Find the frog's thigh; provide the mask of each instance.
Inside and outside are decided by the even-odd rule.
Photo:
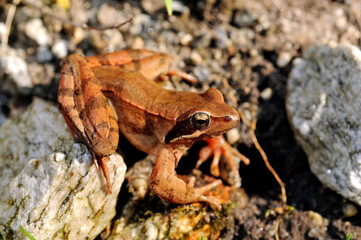
[[[151,175],[150,183],[150,187],[154,194],[155,194],[162,199],[173,203],[182,204],[197,202],[206,202],[215,203],[207,197],[202,194],[209,189],[194,188],[177,177],[175,170],[177,160],[175,159],[175,155],[173,149],[163,149],[157,159]]]

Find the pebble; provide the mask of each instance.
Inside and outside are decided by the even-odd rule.
[[[250,15],[243,11],[237,11],[234,15],[232,23],[236,26],[240,28],[243,27],[251,27],[254,22],[255,19]]]
[[[260,25],[262,26],[262,30],[266,30],[270,28],[271,24],[269,18],[269,16],[267,15],[261,15],[258,19]]]
[[[107,52],[113,52],[117,50],[126,48],[126,44],[123,37],[122,33],[119,30],[115,29],[108,29],[103,32],[103,37],[106,44],[107,45],[104,51]]]
[[[2,70],[3,71],[10,76],[10,77],[16,84],[19,88],[29,88],[33,87],[32,81],[30,76],[28,72],[27,63],[21,58],[14,55],[4,55],[4,56],[0,58],[0,66]]]
[[[143,49],[144,47],[144,40],[142,38],[138,37],[137,36],[134,40],[131,48],[134,49]]]
[[[37,58],[39,63],[44,63],[49,62],[51,61],[53,57],[51,52],[48,47],[40,46],[42,47],[37,48]]]
[[[125,19],[127,18],[122,17],[121,12],[112,6],[110,6],[107,4],[102,4],[99,9],[97,14],[97,18],[99,22],[102,26],[115,26],[127,20]]]
[[[355,216],[358,212],[358,210],[354,204],[350,203],[345,203],[344,205],[343,203],[342,210],[345,217],[351,217]]]
[[[214,37],[216,40],[216,44],[218,48],[224,48],[226,47],[228,42],[229,42],[229,38],[228,38],[226,29],[222,27],[216,27],[214,31]]]
[[[153,0],[141,0],[141,5],[146,12],[150,14],[154,14],[157,10],[158,11],[162,9],[165,9],[165,1]]]
[[[67,41],[63,39],[59,39],[61,40],[57,40],[53,45],[51,49],[51,52],[59,59],[65,58],[68,54],[68,41]]]
[[[349,24],[348,25],[348,21],[344,11],[342,8],[336,8],[335,11],[334,15],[337,20],[335,20],[335,23],[338,29],[340,29],[342,31],[346,31],[347,28]]]
[[[278,67],[282,68],[287,66],[291,60],[292,59],[292,55],[288,52],[281,52],[278,57],[276,63]]]
[[[308,218],[309,216],[312,220],[312,223],[316,225],[317,226],[323,226],[324,224],[324,220],[322,216],[318,213],[313,211],[309,211],[308,214]]]
[[[190,55],[190,58],[192,62],[194,65],[198,65],[202,63],[203,61],[202,57],[199,53],[198,51],[194,50],[193,49]]]
[[[270,100],[273,95],[273,91],[272,89],[268,87],[269,88],[266,88],[263,90],[262,91],[260,94],[262,99],[265,101],[266,101]]]
[[[40,19],[36,18],[29,21],[25,24],[25,34],[30,38],[36,42],[39,46],[45,46],[50,44],[51,43],[51,39],[47,31],[47,30]]]
[[[184,5],[182,1],[173,1],[172,6],[173,13],[188,13],[190,11],[189,8]]]
[[[237,143],[238,141],[241,137],[239,130],[236,128],[232,128],[234,129],[229,130],[226,134],[227,139],[230,145],[231,143],[231,145]]]
[[[144,29],[151,25],[152,21],[150,15],[140,14],[136,16],[135,16],[129,29],[130,34],[134,35],[135,36],[140,35]]]
[[[181,31],[180,43],[184,46],[188,46],[192,43],[193,39],[193,36],[191,34],[187,33],[186,34],[182,32]]]
[[[210,78],[210,72],[208,67],[204,64],[201,64],[197,66],[193,69],[194,76],[200,81],[209,82]]]

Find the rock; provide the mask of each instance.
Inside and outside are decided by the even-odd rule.
[[[276,62],[277,66],[281,68],[286,67],[291,60],[292,58],[292,54],[288,52],[281,52],[278,57]]]
[[[51,51],[47,48],[49,47],[44,47],[40,46],[42,47],[37,48],[37,59],[39,63],[45,63],[51,61],[53,57]]]
[[[149,194],[149,178],[155,158],[152,156],[136,163],[127,173],[127,179],[130,186],[130,191],[133,195],[132,200],[127,202],[122,211],[118,219],[113,222],[111,233],[105,238],[110,240],[123,239],[199,239],[203,236],[204,239],[233,239],[233,232],[229,228],[235,228],[234,223],[235,214],[246,206],[248,198],[243,189],[234,189],[231,193],[231,204],[227,204],[223,205],[224,209],[220,212],[210,207],[203,203],[197,203],[182,205],[174,205],[161,200],[153,194]],[[194,176],[196,177],[196,184],[203,179],[208,179],[203,175],[199,174]],[[218,190],[228,188],[223,185],[220,185]],[[225,192],[219,192],[222,196],[226,196]],[[213,194],[217,194],[216,190]]]
[[[263,90],[262,91],[260,94],[261,98],[265,101],[267,101],[271,99],[273,95],[273,91],[272,88],[266,87],[268,88],[266,88]]]
[[[5,79],[2,84],[0,80],[1,85],[1,89],[6,90],[10,92],[14,92],[14,89],[17,88],[21,90],[29,89],[33,87],[32,79],[31,78],[28,71],[28,67],[26,61],[21,58],[17,56],[12,54],[7,54],[9,55],[5,55],[0,58],[0,72],[5,73],[9,78],[10,79],[2,78]],[[15,88],[14,86],[14,82],[16,86]]]
[[[104,3],[106,4],[102,4],[97,12],[97,18],[101,26],[109,27],[113,27],[118,25],[124,22],[128,19],[123,16],[122,17],[121,11],[120,11],[113,6],[108,5],[110,4]]]
[[[208,67],[204,64],[201,64],[193,68],[193,73],[194,75],[197,79],[198,80],[202,82],[209,82],[210,80],[210,71]]]
[[[108,164],[112,184],[113,194],[107,194],[105,188],[105,180],[103,176],[93,163],[92,157],[85,146],[74,142],[62,116],[58,111],[57,107],[52,104],[36,98],[31,105],[14,119],[7,120],[0,128],[0,185],[1,192],[0,199],[0,238],[5,239],[24,239],[24,235],[20,230],[20,226],[37,239],[94,239],[110,222],[115,215],[115,208],[120,187],[123,181],[126,168],[122,159],[119,154],[112,155]]]
[[[129,192],[132,193],[132,200],[136,201],[140,201],[144,199],[149,192],[149,188],[150,176],[154,165],[156,160],[156,156],[148,155],[145,159],[136,162],[129,170],[126,174],[126,178],[128,182],[128,184]]]
[[[156,13],[155,12],[165,8],[165,1],[149,0],[144,0],[140,1],[141,5],[147,13],[152,14]]]
[[[199,65],[203,63],[203,61],[202,57],[199,53],[198,51],[194,50],[192,50],[190,55],[190,59],[194,65]]]
[[[251,27],[254,23],[256,21],[255,17],[250,15],[248,12],[244,11],[236,11],[233,16],[232,23],[233,24],[237,27],[241,28],[244,27]]]
[[[53,45],[51,49],[52,52],[56,57],[60,59],[65,58],[68,54],[68,41],[63,39],[58,39]]]
[[[354,204],[350,203],[346,203],[342,205],[342,211],[344,215],[344,217],[352,217],[358,214],[358,210],[356,206]]]
[[[151,27],[149,26],[152,26],[152,22],[153,22],[150,16],[148,15],[142,14],[138,14],[140,15],[135,16],[129,29],[129,31],[132,35],[136,36],[140,35],[143,31],[147,31],[150,30]]]
[[[40,46],[45,46],[50,44],[51,43],[51,39],[47,31],[47,30],[40,19],[36,18],[35,19],[29,20],[25,25],[25,33],[28,37],[32,39]]]
[[[361,53],[359,49],[350,45],[342,45],[329,44],[314,47],[305,52],[303,58],[294,61],[294,66],[288,80],[286,105],[289,121],[293,129],[296,139],[307,154],[311,170],[323,184],[356,203],[361,205],[361,127],[360,123],[361,113]]]
[[[188,33],[181,32],[179,35],[180,35],[180,43],[184,46],[190,46],[193,40],[194,39],[192,35]]]

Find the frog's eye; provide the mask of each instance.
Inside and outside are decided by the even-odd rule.
[[[192,127],[198,130],[202,130],[206,128],[210,125],[211,121],[211,118],[209,114],[204,112],[196,112],[198,113],[194,113],[191,117],[190,115],[190,122]]]

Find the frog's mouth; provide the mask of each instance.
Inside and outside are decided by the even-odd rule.
[[[184,142],[194,141],[200,138],[203,133],[202,131],[197,130],[190,134],[186,135],[182,135],[175,137],[174,138],[169,140],[169,142],[167,140],[168,134],[167,136],[165,142],[166,140],[166,143],[172,143],[185,141]]]

